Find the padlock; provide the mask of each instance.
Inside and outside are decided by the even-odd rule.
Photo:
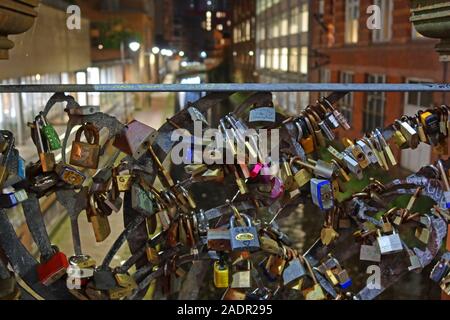
[[[304,150],[306,154],[310,154],[314,152],[315,150],[314,140],[313,139],[311,135],[305,137],[300,140],[300,143]]]
[[[110,189],[112,179],[113,171],[110,167],[106,167],[101,169],[92,177],[92,183],[90,188],[90,192],[93,193],[101,192],[105,192]]]
[[[411,149],[416,149],[419,143],[419,135],[417,131],[412,127],[408,121],[407,117],[402,117],[400,121],[396,121],[396,123],[398,123],[399,128],[401,132],[406,139],[408,144]]]
[[[431,229],[430,231],[431,225],[431,220],[430,216],[426,215],[420,218],[420,223],[425,226],[423,227],[417,227],[415,233],[415,237],[425,244],[428,244],[431,234]]]
[[[115,277],[111,270],[105,269],[96,269],[94,272],[93,279],[94,285],[96,289],[106,291],[115,288],[117,284]]]
[[[257,230],[252,224],[250,217],[244,214],[239,215],[245,220],[246,226],[235,226],[235,215],[232,215],[230,221],[230,233],[231,249],[234,251],[240,251],[244,250],[251,251],[259,250],[260,246]]]
[[[387,217],[383,216],[382,221],[382,230],[384,234],[393,232],[393,227],[391,223],[390,222]]]
[[[305,119],[308,124],[308,118],[309,120],[310,125],[311,124],[314,135],[316,139],[317,147],[324,147],[326,146],[326,142],[323,134],[315,119],[311,114],[307,113],[304,114],[306,115]]]
[[[360,260],[364,261],[379,262],[381,261],[381,254],[378,246],[374,245],[366,245],[362,244],[360,248]]]
[[[341,289],[347,289],[352,285],[352,281],[348,274],[348,272],[344,269],[338,272],[337,276],[339,283],[339,287],[340,285]]]
[[[347,147],[344,151],[344,153],[346,153],[358,162],[359,166],[363,169],[367,168],[369,166],[370,162],[363,151],[359,145],[355,145],[350,139],[345,139],[345,140]]]
[[[392,138],[397,146],[402,149],[409,147],[407,144],[407,140],[405,136],[402,134],[400,130],[396,130],[393,135]]]
[[[27,200],[28,199],[28,195],[25,189],[19,189],[21,190],[16,190],[14,193],[15,198],[18,203],[21,203]]]
[[[67,269],[69,265],[66,255],[55,248],[55,252],[52,256],[47,259],[43,261],[37,266],[37,272],[39,281],[45,286],[49,286],[59,279],[65,274]]]
[[[430,279],[435,282],[438,283],[449,273],[450,269],[450,255],[447,251],[446,253],[444,253],[440,260],[435,264],[430,274]]]
[[[362,170],[360,166],[357,161],[347,154],[345,154],[343,158],[343,161],[348,170],[356,176],[358,180],[362,180],[363,179],[363,175]]]
[[[36,145],[39,156],[39,159],[41,163],[42,170],[44,173],[53,171],[56,163],[54,153],[49,152],[45,149],[40,126],[38,120],[35,120],[34,125],[34,131],[36,135]],[[33,133],[33,129],[32,127],[32,131]]]
[[[247,141],[246,137],[247,137],[249,132],[247,128],[245,128],[243,124],[236,120],[232,114],[228,114],[230,115],[224,116],[227,121],[231,126],[231,127],[234,131],[235,136],[241,146],[245,146],[249,153],[249,162],[253,163],[255,163],[251,161],[255,161],[258,160],[258,151],[257,144],[251,143],[252,141],[253,140]]]
[[[215,228],[217,229],[210,228],[207,232],[207,246],[209,250],[211,250],[225,252],[231,251],[231,243],[230,232],[228,229],[220,228]]]
[[[326,210],[330,209],[334,207],[334,198],[332,188],[330,181],[313,178],[310,182],[311,194],[313,202],[318,207],[322,210]]]
[[[108,290],[108,294],[110,299],[113,300],[119,300],[127,297],[131,295],[138,287],[138,286],[133,277],[128,274],[115,274],[114,276],[116,281],[116,285],[112,288]]]
[[[148,217],[157,212],[155,212],[153,195],[151,193],[147,192],[138,185],[133,183],[131,190],[131,198],[132,208],[138,212]]]
[[[150,141],[156,130],[148,126],[143,123],[136,120],[133,120],[124,127],[120,134],[116,135],[113,146],[137,160],[143,155],[144,155],[147,149],[147,145],[146,144],[152,142]]]
[[[4,194],[0,194],[0,208],[5,209],[10,209],[16,207],[19,203],[16,197],[14,192],[10,193]]]
[[[232,275],[232,279],[230,287],[233,288],[243,289],[244,288],[250,288],[251,286],[251,264],[250,260],[246,260],[247,266],[245,270],[239,270],[233,273]]]
[[[313,286],[313,287],[302,290],[302,294],[304,295],[306,301],[307,300],[325,300],[326,298],[322,288],[319,283],[315,283]]]
[[[108,218],[100,213],[97,209],[95,204],[95,200],[93,195],[89,195],[89,204],[86,210],[87,215],[88,219],[91,224],[93,228],[94,234],[97,242],[102,242],[107,239],[111,232],[111,230]]]
[[[121,174],[116,176],[115,177],[115,181],[117,188],[119,192],[125,192],[131,189],[131,186],[133,182],[133,176],[130,174]]]
[[[305,268],[301,262],[298,258],[295,258],[288,262],[288,263],[286,267],[284,268],[282,276],[284,285],[286,286],[293,283],[295,281],[297,281],[308,274]]]
[[[8,163],[13,151],[14,147],[14,139],[15,141],[13,134],[9,131],[4,130],[0,131],[0,136],[2,136],[5,142],[5,147],[2,149],[5,149],[1,152],[0,173],[0,190],[2,189],[9,176]]]
[[[361,149],[363,151],[370,163],[374,164],[378,163],[378,162],[377,158],[372,149],[365,141],[361,140],[357,140],[356,143]]]
[[[399,236],[394,229],[393,231],[394,233],[390,235],[381,235],[378,229],[379,234],[377,238],[377,243],[380,250],[381,255],[385,255],[399,252],[403,251],[403,248],[401,240]]]
[[[320,107],[321,107],[325,114],[325,120],[327,124],[331,129],[335,129],[339,128],[340,125],[336,118],[334,114],[321,103],[321,101],[317,101],[317,105]]]
[[[298,188],[298,184],[297,184],[292,171],[291,168],[290,163],[286,159],[282,159],[281,166],[281,178],[285,187],[287,191],[292,191]]]
[[[276,176],[271,179],[271,187],[270,198],[273,199],[277,199],[283,195],[285,190],[285,188],[283,182]]]
[[[48,146],[51,151],[55,151],[56,150],[61,149],[61,142],[58,135],[56,131],[52,125],[48,124],[47,120],[43,113],[42,112],[38,115],[41,121],[41,125],[42,131],[48,143]]]
[[[74,168],[66,164],[59,163],[55,168],[55,171],[61,179],[63,181],[68,184],[73,186],[78,187],[82,185],[86,179],[86,177],[81,171]]]
[[[81,126],[76,133],[75,139],[72,144],[72,147],[70,159],[70,164],[76,166],[84,168],[94,169],[98,168],[99,159],[100,155],[99,135],[99,131],[95,125],[91,124],[86,124]],[[81,135],[84,131],[85,134],[92,134],[93,139],[92,143],[85,142],[81,142]]]
[[[424,128],[425,132],[428,136],[433,136],[439,133],[440,132],[439,121],[439,117],[434,113],[428,112],[430,111],[427,111],[423,112],[419,112],[420,120]]]
[[[276,112],[274,107],[272,106],[267,107],[265,106],[256,106],[250,110],[249,115],[248,121],[253,124],[256,125],[262,124],[263,125],[267,125],[267,123],[272,124],[275,122],[276,118]]]
[[[396,166],[397,164],[397,162],[389,145],[386,141],[383,135],[379,129],[378,128],[374,130],[375,136],[378,140],[380,144],[382,149],[386,154],[386,155],[390,162],[392,166]]]
[[[216,288],[227,288],[229,285],[229,269],[227,265],[222,261],[216,261],[214,264],[214,284]]]
[[[304,162],[297,158],[293,158],[296,159],[292,162],[294,163],[309,169],[311,169],[316,176],[321,177],[327,179],[331,178],[334,174],[336,169],[333,164],[324,161],[320,159],[316,161],[310,160],[308,160],[314,164],[312,164]]]
[[[450,295],[450,276],[448,275],[441,280],[440,285],[441,290],[447,295]]]
[[[410,271],[419,270],[417,269],[422,269],[423,267],[418,256],[412,253],[407,253],[409,254],[410,266],[408,266],[408,270]]]
[[[321,241],[323,245],[327,246],[332,243],[335,239],[339,237],[339,233],[335,231],[333,227],[331,226],[326,226],[322,228],[320,236]]]
[[[327,98],[323,97],[321,98],[320,99],[320,103],[329,110],[331,111],[336,119],[345,131],[346,130],[350,130],[351,128],[347,120],[343,114],[338,110],[334,108],[332,104]]]

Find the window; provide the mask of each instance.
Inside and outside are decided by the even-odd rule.
[[[352,121],[353,107],[353,92],[349,92],[348,94],[341,99],[340,108],[340,110],[342,113],[347,119],[350,125],[351,125]],[[340,82],[343,83],[353,83],[354,81],[354,74],[350,72],[341,72],[340,77]]]
[[[274,48],[273,51],[273,58],[272,69],[278,70],[280,67],[279,61],[280,59],[280,53],[278,48]]]
[[[245,23],[245,35],[243,40],[245,41],[249,41],[251,36],[251,25],[250,20],[247,20]]]
[[[376,128],[383,128],[384,124],[384,117],[385,95],[383,92],[368,92],[367,95],[367,101],[363,113],[363,131],[367,132],[371,131]],[[367,82],[370,83],[385,83],[387,78],[383,75],[368,75]]]
[[[297,34],[299,30],[300,21],[299,20],[299,9],[298,7],[294,7],[290,12],[290,34]]]
[[[289,51],[289,71],[292,72],[297,72],[299,71],[298,64],[299,66],[298,59],[298,48],[290,48]]]
[[[260,49],[259,60],[259,68],[264,69],[265,67],[265,51],[263,48],[261,51]]]
[[[325,12],[325,1],[323,0],[319,0],[319,8],[318,12],[320,16],[321,15],[323,16]]]
[[[286,13],[285,12],[282,16],[280,26],[280,35],[282,36],[286,36],[288,33],[288,14]]]
[[[345,43],[357,43],[358,41],[359,13],[360,9],[359,4],[359,0],[346,0],[346,6],[345,29]]]
[[[272,32],[271,36],[272,38],[276,38],[279,37],[279,28],[278,17],[274,17],[272,20]]]
[[[266,64],[266,68],[269,69],[273,68],[272,67],[273,53],[272,49],[267,49],[267,55],[265,60]]]
[[[406,96],[407,105],[420,107],[421,108],[427,108],[432,106],[433,104],[433,93],[431,92],[408,92],[407,91]],[[431,83],[429,82],[423,81],[409,80],[408,83],[415,84],[416,84]]]
[[[309,26],[309,15],[308,4],[304,3],[303,5],[302,3],[301,16],[301,27],[300,31],[303,32],[308,32]]]
[[[281,49],[280,70],[281,69],[283,71],[288,71],[288,48],[286,48],[286,47]]]
[[[373,30],[372,37],[373,42],[385,42],[390,40],[392,35],[392,20],[393,6],[394,4],[392,0],[374,0],[374,4],[380,7],[381,11],[381,29],[377,29]]]
[[[308,72],[308,47],[304,46],[302,47],[301,47],[300,66],[300,73],[306,75]]]

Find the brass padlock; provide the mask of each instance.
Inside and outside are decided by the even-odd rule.
[[[107,217],[100,214],[97,210],[95,206],[95,200],[92,194],[89,199],[89,205],[86,212],[88,216],[88,220],[92,225],[95,237],[97,242],[101,242],[105,240],[110,235],[111,231],[110,225]]]
[[[100,153],[99,134],[99,129],[92,124],[84,124],[76,133],[75,140],[73,141],[70,159],[70,164],[80,167],[92,169],[97,169],[98,167]],[[92,134],[93,139],[93,143],[81,142],[81,135],[84,131],[85,134]]]
[[[130,190],[133,180],[133,178],[131,174],[123,174],[115,176],[115,183],[119,192],[125,192]]]

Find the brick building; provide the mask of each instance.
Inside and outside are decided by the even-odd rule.
[[[240,1],[236,1],[232,3],[232,22],[233,26],[232,49],[232,56],[233,62],[232,77],[234,82],[256,82],[256,75],[255,71],[256,65],[256,31],[256,0],[244,0]]]
[[[410,21],[410,0],[338,0],[322,1],[311,1],[311,45],[309,82],[399,83],[416,82],[444,82],[444,69],[434,48],[437,42],[418,35]],[[443,102],[442,94],[420,93],[416,94],[394,93],[355,93],[349,95],[340,106],[351,122],[352,126],[351,136],[358,137],[375,127],[382,127],[391,123],[402,114],[415,114],[418,109]],[[401,152],[401,166],[416,171],[423,163],[429,163],[431,151],[430,146],[421,146],[419,150]],[[371,15],[367,13],[367,8],[375,3],[381,10],[382,26],[381,30],[372,30],[367,27],[367,20]],[[315,100],[318,95],[312,95],[310,99]]]

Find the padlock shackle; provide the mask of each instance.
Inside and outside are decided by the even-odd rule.
[[[95,145],[99,145],[100,143],[100,137],[98,128],[93,124],[91,123],[85,123],[87,124],[83,124],[77,131],[75,136],[75,140],[76,142],[80,142],[81,140],[81,134],[85,132],[88,132],[93,133],[94,140],[91,144],[88,140],[87,142],[88,144]]]
[[[249,228],[250,227],[252,226],[251,220],[249,216],[245,214],[240,214],[239,212],[239,214],[246,222]],[[230,219],[230,229],[235,228],[235,222],[236,216],[233,214]]]

